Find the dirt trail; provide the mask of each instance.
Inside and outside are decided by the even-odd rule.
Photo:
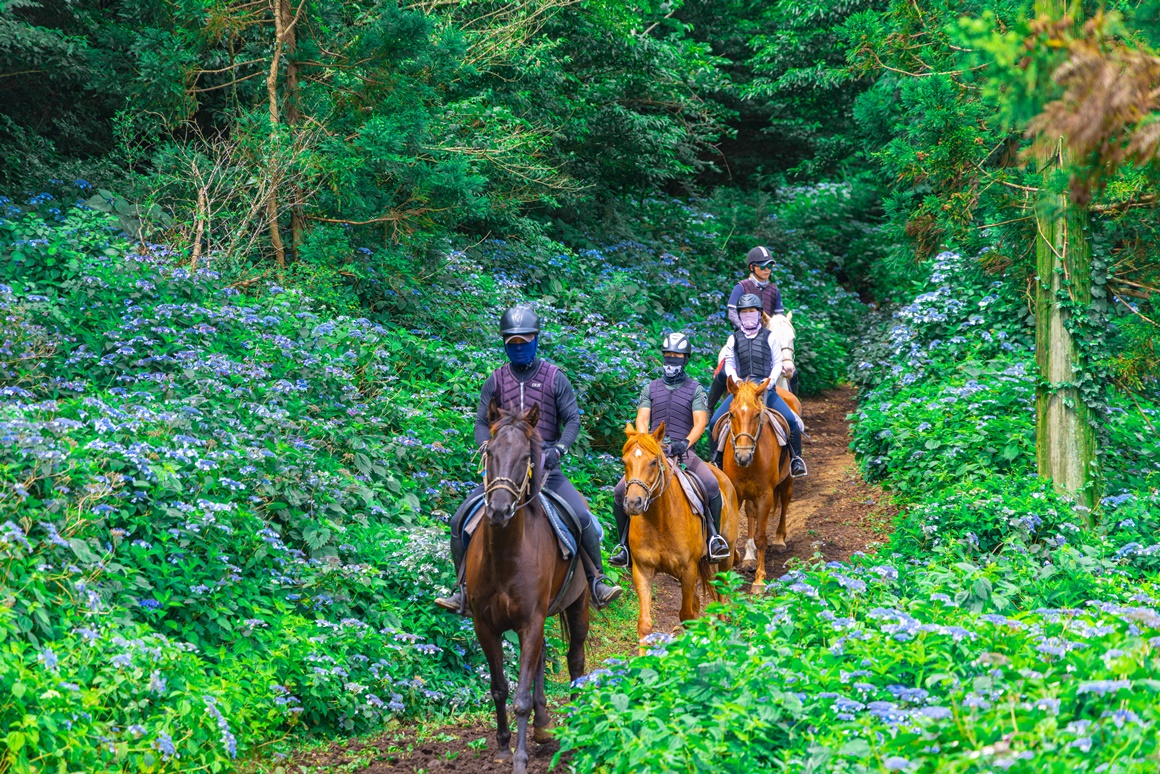
[[[849,448],[850,436],[846,416],[856,409],[854,390],[843,387],[802,402],[808,435],[803,451],[811,475],[795,482],[786,549],[782,552],[767,551],[766,574],[772,586],[785,571],[792,560],[806,561],[818,553],[824,561],[843,561],[883,540],[893,515],[880,490],[862,481]],[[279,767],[287,773],[354,772],[358,774],[442,774],[472,772],[510,772],[512,766],[493,762],[495,729],[490,720],[461,726],[448,726],[437,730],[406,728],[386,733],[368,742],[353,740],[297,757]],[[663,575],[656,583],[654,612],[655,632],[672,632],[679,628],[680,587],[676,581]],[[542,746],[529,742],[529,773],[545,773],[558,746],[555,742]],[[632,598],[633,618],[613,642],[619,652],[630,653],[635,644],[635,602]],[[589,667],[598,666],[600,658],[589,650]]]

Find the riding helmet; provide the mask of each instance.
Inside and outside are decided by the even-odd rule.
[[[687,357],[691,356],[691,343],[688,337],[682,332],[671,332],[666,334],[663,340],[661,349],[663,353],[681,354]]]
[[[773,263],[774,259],[770,250],[763,246],[758,246],[751,249],[747,254],[747,267],[755,264],[761,266]]]
[[[763,302],[761,298],[754,294],[748,293],[741,296],[738,301],[736,307],[739,312],[748,309],[763,309]]]
[[[516,306],[505,311],[500,320],[500,332],[503,337],[518,335],[537,335],[540,331],[540,324],[538,316],[530,307],[522,306]]]

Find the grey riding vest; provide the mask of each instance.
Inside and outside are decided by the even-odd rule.
[[[750,339],[739,333],[735,334],[734,341],[736,364],[738,376],[743,379],[755,379],[762,380],[769,376],[773,361],[773,355],[768,341],[769,335],[768,330],[761,329],[756,337]]]
[[[654,379],[649,386],[649,397],[651,404],[650,431],[655,431],[663,420],[666,426],[666,435],[673,439],[686,439],[693,428],[693,402],[698,385],[695,379],[686,377],[676,389],[669,390],[662,379]]]
[[[555,365],[541,359],[536,371],[528,380],[522,382],[517,378],[510,363],[504,365],[495,372],[495,401],[506,410],[528,410],[534,405],[540,405],[540,415],[536,429],[547,446],[559,440],[559,434],[554,387],[555,378],[559,368]]]
[[[774,314],[773,304],[775,296],[777,293],[777,287],[773,282],[769,282],[763,287],[750,278],[745,278],[740,283],[743,294],[753,294],[762,298],[764,312],[771,315]]]

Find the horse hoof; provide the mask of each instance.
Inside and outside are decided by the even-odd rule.
[[[774,539],[769,544],[772,548],[776,550],[781,551],[786,549],[787,545],[785,541],[780,539]]]
[[[545,744],[553,739],[552,728],[553,730],[553,725],[550,721],[546,726],[535,726],[533,729],[533,737],[534,741],[540,744]]]
[[[759,594],[763,592],[765,587],[765,581],[755,581],[751,586],[751,594]]]
[[[508,763],[512,761],[512,752],[510,750],[501,750],[496,753],[494,760],[497,763]]]

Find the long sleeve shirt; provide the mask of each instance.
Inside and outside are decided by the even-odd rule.
[[[577,401],[574,390],[568,379],[561,370],[557,370],[553,385],[553,390],[556,403],[556,416],[561,429],[560,436],[555,445],[561,445],[567,450],[578,438],[580,431],[580,421]],[[481,392],[474,428],[474,435],[477,446],[482,445],[490,438],[490,425],[488,421],[488,408],[495,391],[495,373],[486,379]],[[512,369],[517,379],[522,382],[531,378],[538,368],[539,359],[526,369]]]
[[[781,376],[783,368],[782,349],[781,343],[775,332],[761,327],[757,332],[756,336],[766,335],[771,351],[771,369],[768,375],[774,382]],[[727,375],[739,380],[737,365],[735,335],[745,335],[739,332],[730,336],[725,346],[724,370]]]

